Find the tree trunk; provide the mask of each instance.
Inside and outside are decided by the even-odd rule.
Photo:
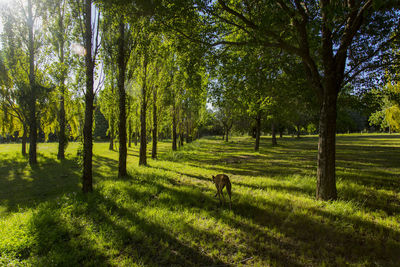
[[[179,134],[180,139],[179,143],[180,141],[179,145],[182,146],[184,145],[184,136],[182,132]]]
[[[256,132],[255,147],[255,151],[259,151],[260,138],[261,132],[261,113],[259,110],[256,117]]]
[[[146,83],[147,75],[147,58],[145,57],[143,65],[144,69],[144,77],[142,89],[141,114],[140,112],[140,116],[141,123],[140,140],[140,146],[139,161],[139,165],[147,165],[147,157],[146,153],[147,149],[147,136],[146,123],[147,101],[147,97],[146,99],[147,93]]]
[[[189,130],[189,120],[187,117],[186,124],[186,143],[190,143],[191,141]]]
[[[60,99],[59,122],[59,133],[58,135],[59,141],[57,159],[61,160],[65,159],[65,151],[67,143],[67,139],[65,130],[66,126],[65,103],[65,80],[66,74],[63,68],[60,83]],[[64,64],[64,41],[65,43],[64,36],[64,29],[63,20],[60,13],[59,24],[59,29],[62,34],[60,34],[58,39],[60,47],[59,49],[60,53],[59,55],[60,59],[60,63]]]
[[[91,0],[86,0],[84,3],[84,8],[85,18],[84,25],[85,29],[84,36],[84,40],[86,52],[85,58],[86,72],[86,81],[85,104],[85,119],[83,131],[83,166],[82,189],[83,193],[93,192],[92,175],[92,151],[93,147],[92,138],[93,116],[93,107],[94,93],[93,89],[94,73],[94,63],[92,57],[92,20],[91,18],[92,10],[91,6],[92,2]]]
[[[297,138],[300,138],[300,131],[301,127],[298,123],[297,128]]]
[[[174,103],[173,108],[173,117],[172,134],[172,150],[175,151],[177,150],[177,133],[176,116],[176,108]]]
[[[37,164],[37,129],[36,106],[36,93],[35,70],[35,64],[34,46],[33,23],[33,18],[32,1],[28,0],[28,23],[29,38],[28,42],[29,58],[29,80],[30,88],[29,111],[29,128],[30,136],[29,141],[30,139],[29,154],[29,164],[32,166]]]
[[[135,147],[137,146],[139,133],[139,127],[136,119],[135,122],[135,132],[134,141]],[[138,105],[136,105],[135,110],[135,117],[138,118]]]
[[[157,138],[158,140],[157,133],[157,111],[157,87],[154,87],[153,92],[153,128],[152,153],[152,159],[156,159],[157,157]]]
[[[131,120],[129,120],[128,127],[128,147],[131,148],[132,130],[132,124]]]
[[[230,129],[226,128],[225,138],[225,142],[228,142],[229,140],[229,130]]]
[[[272,130],[272,144],[273,146],[277,145],[276,133],[276,129],[275,124],[273,121],[271,126]]]
[[[279,131],[280,138],[283,138],[283,130],[281,128]]]
[[[127,62],[125,57],[126,51],[125,42],[125,25],[123,21],[123,17],[120,18],[119,29],[118,52],[118,69],[119,73],[118,78],[119,105],[119,161],[118,177],[123,177],[127,176],[126,162],[127,160],[127,143],[126,120],[126,103],[125,80],[126,66]]]
[[[336,180],[335,173],[335,143],[336,131],[337,101],[337,94],[334,85],[328,85],[324,92],[321,106],[319,124],[320,131],[319,135],[318,152],[317,184],[316,198],[320,200],[333,200],[337,198]]]
[[[226,139],[225,138],[225,130],[224,128],[222,136],[222,140]]]
[[[22,151],[21,151],[23,156],[26,156],[27,155],[26,151],[27,135],[27,126],[25,122],[23,124],[23,128],[22,145]]]
[[[110,119],[110,129],[109,134],[110,138],[109,142],[110,140],[109,145],[109,150],[112,150],[110,151],[114,150],[114,130],[113,123],[114,125],[113,119]]]

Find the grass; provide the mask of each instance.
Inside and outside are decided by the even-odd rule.
[[[339,200],[334,202],[315,201],[317,137],[311,137],[278,139],[279,145],[273,148],[268,137],[262,137],[260,152],[253,152],[253,140],[248,137],[235,137],[228,143],[212,138],[198,140],[177,152],[170,152],[170,143],[161,143],[159,160],[149,160],[149,167],[138,167],[138,147],[128,149],[128,170],[130,177],[117,178],[118,153],[107,149],[107,143],[95,143],[94,148],[94,193],[87,195],[80,194],[80,172],[76,156],[77,144],[71,143],[67,150],[67,159],[61,162],[56,159],[57,144],[39,144],[39,165],[32,170],[19,152],[20,146],[13,144],[0,146],[0,265],[23,266],[228,266],[236,265],[267,266],[397,266],[400,262],[400,144],[398,135],[339,135],[337,141],[337,172]],[[232,182],[232,212],[227,205],[220,208],[210,176],[219,173],[228,173]]]

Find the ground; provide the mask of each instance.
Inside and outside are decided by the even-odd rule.
[[[224,142],[218,138],[203,138],[183,147],[178,153],[170,151],[171,143],[160,142],[159,160],[149,160],[149,167],[138,167],[138,146],[128,149],[128,178],[118,178],[118,151],[108,151],[108,143],[94,143],[94,193],[87,195],[81,194],[79,159],[76,152],[79,144],[69,143],[66,161],[56,160],[57,143],[39,144],[38,166],[31,169],[19,152],[20,144],[0,144],[0,265],[56,266],[193,266],[229,266],[234,265],[269,266],[398,266],[400,259],[400,135],[338,135],[337,148],[337,183],[339,200],[332,202],[315,201],[317,136],[297,138],[287,137],[278,140],[279,145],[273,148],[269,137],[262,137],[260,152],[253,152],[253,140],[249,137],[234,137],[231,142]],[[212,174],[226,173],[232,181],[232,211],[227,204],[221,208],[214,197],[216,190],[211,181]]]

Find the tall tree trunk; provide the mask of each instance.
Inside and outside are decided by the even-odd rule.
[[[318,151],[317,186],[316,194],[316,198],[320,200],[333,200],[337,198],[336,180],[335,173],[335,157],[336,127],[337,105],[337,95],[335,85],[328,85],[324,92],[320,113],[319,126],[320,132],[319,134]]]
[[[84,0],[84,19],[85,17],[84,25],[85,29],[84,36],[84,40],[86,52],[85,58],[86,72],[86,81],[85,104],[85,119],[83,131],[83,164],[82,189],[83,193],[93,192],[92,175],[92,153],[93,145],[92,141],[93,113],[93,109],[94,93],[93,89],[94,73],[94,63],[92,57],[92,10],[91,6],[92,2],[91,0]]]
[[[273,146],[277,145],[276,132],[276,127],[274,122],[273,121],[271,126],[272,130],[272,144]]]
[[[227,126],[225,136],[225,141],[228,142],[229,140],[229,129]]]
[[[176,119],[177,121],[176,114],[176,107],[174,102],[173,109],[173,117],[172,134],[172,150],[175,151],[177,150],[177,125]]]
[[[26,156],[27,155],[26,151],[27,135],[27,126],[25,122],[23,124],[23,128],[22,145],[22,151],[21,151],[23,156]]]
[[[127,160],[127,143],[126,120],[126,103],[125,80],[126,66],[127,62],[126,58],[125,35],[125,25],[123,21],[124,20],[123,15],[120,19],[119,28],[118,53],[118,69],[119,73],[118,78],[119,107],[119,163],[118,176],[123,177],[127,176],[126,162]]]
[[[144,64],[143,62],[144,72],[144,78],[142,88],[142,94],[141,109],[140,118],[141,122],[140,141],[139,166],[140,165],[147,165],[147,157],[146,153],[147,149],[147,140],[146,123],[147,101],[147,90],[146,86],[147,74],[147,59],[145,55]]]
[[[279,134],[281,139],[283,136],[283,129],[279,129]]]
[[[65,149],[67,144],[66,129],[65,131],[66,126],[65,103],[65,80],[66,74],[63,68],[60,81],[60,99],[59,122],[59,133],[58,135],[59,141],[57,159],[61,160],[65,159]],[[64,21],[60,10],[58,26],[61,33],[58,37],[59,45],[59,58],[62,65],[64,64],[64,45],[65,41],[64,36]]]
[[[37,88],[35,80],[35,68],[34,61],[35,63],[34,46],[33,24],[34,22],[32,6],[32,1],[28,0],[28,26],[29,38],[28,42],[29,58],[29,80],[30,88],[29,111],[29,126],[30,136],[29,141],[30,139],[29,154],[29,164],[32,166],[37,164],[37,129],[36,106],[36,92]]]
[[[158,129],[157,120],[157,87],[156,85],[153,89],[153,127],[152,154],[152,158],[155,159],[157,158],[157,138],[158,140],[157,133]]]
[[[260,138],[261,132],[261,113],[259,110],[256,117],[256,132],[255,147],[255,151],[259,151]]]

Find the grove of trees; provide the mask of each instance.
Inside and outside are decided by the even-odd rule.
[[[0,14],[2,25],[0,53],[0,118],[2,139],[17,141],[21,137],[21,154],[26,155],[26,144],[29,140],[29,164],[34,167],[37,163],[36,145],[43,135],[45,140],[58,140],[58,159],[63,161],[68,142],[74,140],[82,143],[79,154],[82,159],[82,189],[85,193],[93,191],[92,165],[94,129],[102,129],[110,142],[109,149],[119,151],[118,177],[127,177],[127,146],[140,145],[139,165],[147,165],[147,146],[151,139],[151,158],[157,159],[157,139],[171,139],[172,151],[205,134],[220,134],[227,143],[232,132],[252,135],[254,139],[254,150],[259,151],[261,134],[270,132],[273,147],[279,143],[278,135],[289,133],[298,137],[305,132],[319,135],[316,186],[316,198],[320,200],[333,200],[337,198],[335,166],[335,138],[337,132],[360,131],[366,129],[400,131],[399,38],[400,29],[399,16],[400,6],[397,0],[380,1],[376,0],[311,1],[289,0],[272,1],[180,0],[176,1],[112,0],[17,0],[3,3]]]

